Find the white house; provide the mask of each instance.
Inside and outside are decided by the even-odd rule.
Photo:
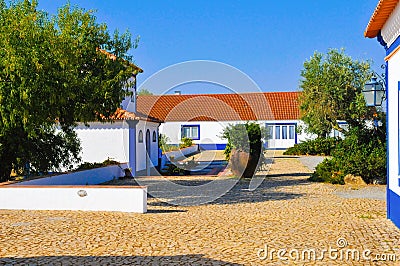
[[[82,124],[75,128],[77,135],[81,142],[82,151],[81,156],[83,162],[102,162],[109,158],[122,163],[127,163],[131,169],[136,169],[131,173],[135,174],[138,171],[146,170],[148,167],[158,166],[158,128],[160,124],[158,120],[152,120],[142,116],[138,116],[131,112],[125,110],[119,109],[111,122],[91,122],[88,127]],[[149,160],[147,160],[147,153],[149,156]]]
[[[133,97],[126,97],[119,108],[111,118],[111,122],[90,122],[88,127],[82,124],[75,128],[77,135],[81,142],[82,150],[80,154],[83,162],[102,162],[109,158],[122,163],[127,163],[134,176],[138,171],[142,171],[158,165],[158,128],[161,122],[157,119],[150,118],[136,111],[136,75],[144,71],[135,66],[135,72],[132,77],[134,86],[130,89],[133,93]]]
[[[297,127],[301,124],[300,117],[298,99],[299,92],[273,92],[263,93],[224,94],[169,95],[161,95],[139,96],[137,109],[141,113],[148,114],[150,118],[160,120],[165,122],[160,126],[160,133],[164,134],[169,137],[171,144],[178,144],[183,137],[190,138],[203,149],[215,149],[220,150],[225,148],[227,140],[221,138],[222,133],[224,128],[230,124],[242,123],[248,121],[257,121],[260,125],[265,126],[269,133],[270,137],[266,144],[267,148],[272,149],[285,149],[312,137],[306,134],[297,132]]]
[[[388,218],[392,220],[399,228],[400,226],[400,142],[399,138],[400,134],[400,106],[399,104],[400,90],[400,5],[398,0],[380,0],[376,7],[375,11],[372,15],[364,33],[365,37],[372,38],[376,38],[386,51],[386,82],[387,86],[386,91],[387,125],[388,151],[388,177],[387,181],[388,185],[387,194],[387,212]]]

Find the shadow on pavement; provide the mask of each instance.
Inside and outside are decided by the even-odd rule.
[[[151,209],[146,212],[148,213],[178,213],[187,212],[187,210],[181,210],[165,209]]]
[[[269,174],[268,173],[267,178],[286,177],[310,177],[311,174],[309,173],[287,173],[283,174]]]
[[[278,188],[304,185],[311,184],[305,179],[280,179],[271,178],[268,176],[260,185],[256,190],[249,190],[250,180],[240,180],[228,191],[216,199],[208,202],[205,204],[227,204],[250,203],[270,201],[295,199],[303,196],[306,194],[301,193],[282,191],[277,190]],[[186,194],[186,190],[182,189],[183,193],[179,189],[170,192],[165,198],[156,201],[148,202],[148,206],[167,206],[180,205],[178,204],[169,204],[169,199],[172,199],[178,203],[180,198],[184,199],[189,196],[192,197],[193,202],[196,202],[196,197],[189,195]],[[188,186],[193,185],[192,180],[179,180],[182,186]],[[149,198],[151,198],[152,191],[156,189],[162,189],[157,186],[155,183],[154,186],[148,186]],[[201,198],[201,196],[197,196],[200,201],[207,197]],[[194,186],[198,186],[200,182],[196,181]],[[285,175],[276,175],[280,177],[285,177]],[[210,182],[209,180],[203,184]]]
[[[13,265],[17,264],[22,265],[230,265],[239,266],[244,264],[231,263],[227,262],[208,258],[201,254],[187,254],[189,255],[166,256],[45,256],[21,258],[0,258],[0,265]]]

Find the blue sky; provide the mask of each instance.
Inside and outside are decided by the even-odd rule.
[[[171,65],[190,60],[213,60],[234,66],[252,78],[263,91],[298,91],[300,74],[304,61],[310,58],[315,51],[325,52],[330,48],[345,48],[347,53],[354,59],[373,60],[373,69],[381,73],[380,65],[383,64],[384,50],[375,39],[365,39],[363,33],[378,0],[292,1],[189,1],[138,1],[134,0],[104,1],[71,0],[71,3],[87,9],[96,9],[98,21],[106,23],[112,31],[116,28],[122,31],[128,29],[135,36],[140,35],[139,47],[131,52],[137,65],[145,70],[138,78],[139,86],[149,77],[158,71]],[[189,84],[181,87],[182,93],[211,92],[220,92],[217,87]],[[57,8],[67,1],[47,0],[39,0],[39,8],[54,14]]]

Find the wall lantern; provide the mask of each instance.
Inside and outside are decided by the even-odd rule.
[[[383,102],[386,98],[386,94],[384,82],[380,81],[379,82],[375,76],[371,78],[371,82],[365,84],[364,90],[362,92],[364,96],[366,103],[367,106],[381,106]]]

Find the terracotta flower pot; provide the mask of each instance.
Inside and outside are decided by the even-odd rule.
[[[248,152],[237,150],[233,149],[235,150],[232,150],[230,160],[231,170],[234,175],[238,177],[251,178],[252,178],[255,172],[258,163],[259,157],[259,156],[250,155]]]

